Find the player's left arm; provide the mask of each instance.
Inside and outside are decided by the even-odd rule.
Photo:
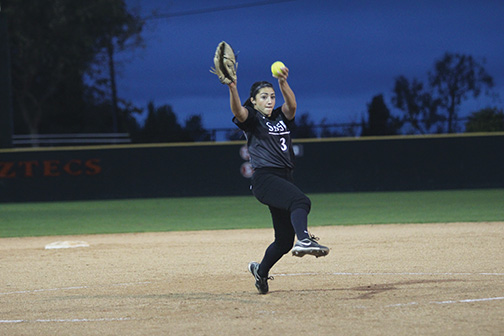
[[[280,70],[282,70],[282,74],[277,75],[279,87],[281,92],[284,99],[284,103],[281,108],[283,113],[288,120],[294,119],[296,113],[297,105],[295,95],[293,91],[290,87],[287,81],[289,70],[286,66]]]

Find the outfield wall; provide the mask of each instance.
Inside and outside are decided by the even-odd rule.
[[[243,142],[222,143],[133,145],[44,149],[12,149],[0,150],[0,202],[52,201],[166,197],[250,195],[246,151]],[[298,185],[307,193],[452,189],[489,188],[504,188],[504,133],[443,136],[383,137],[352,139],[346,138],[298,141],[294,143],[297,156],[295,177]]]

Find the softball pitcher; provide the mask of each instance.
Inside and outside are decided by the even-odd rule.
[[[251,262],[248,267],[255,279],[255,285],[260,294],[265,294],[269,291],[268,280],[273,279],[269,275],[270,270],[276,262],[291,250],[294,256],[302,257],[307,254],[319,257],[329,254],[329,248],[317,243],[318,238],[309,234],[307,227],[307,218],[311,208],[311,201],[293,182],[294,159],[290,131],[295,116],[297,105],[295,95],[287,81],[290,69],[283,67],[275,76],[285,103],[275,109],[276,95],[272,84],[265,81],[257,82],[252,85],[249,96],[242,106],[237,87],[236,69],[234,53],[229,45],[222,47],[222,43],[217,47],[214,73],[218,74],[222,83],[228,85],[233,122],[245,133],[251,164],[254,170],[251,182],[253,195],[262,203],[268,206],[272,217],[275,239],[267,248],[261,263]],[[225,79],[221,79],[219,72]],[[298,241],[294,244],[296,236]]]

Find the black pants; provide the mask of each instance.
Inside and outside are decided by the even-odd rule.
[[[294,225],[291,220],[291,213],[301,208],[307,215],[310,211],[311,207],[311,201],[293,182],[293,173],[291,169],[266,168],[255,169],[252,179],[252,190],[254,195],[261,203],[266,204],[269,208],[271,213],[275,235],[275,240],[267,249],[264,257],[260,265],[259,272],[260,276],[267,276],[270,269],[282,256],[290,251],[294,243],[296,230],[306,230],[307,224],[306,219],[300,221]]]

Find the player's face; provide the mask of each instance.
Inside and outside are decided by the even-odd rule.
[[[255,97],[255,99],[251,99],[255,109],[267,116],[271,115],[275,105],[275,92],[273,88],[269,87],[266,87],[259,90],[259,93]]]

